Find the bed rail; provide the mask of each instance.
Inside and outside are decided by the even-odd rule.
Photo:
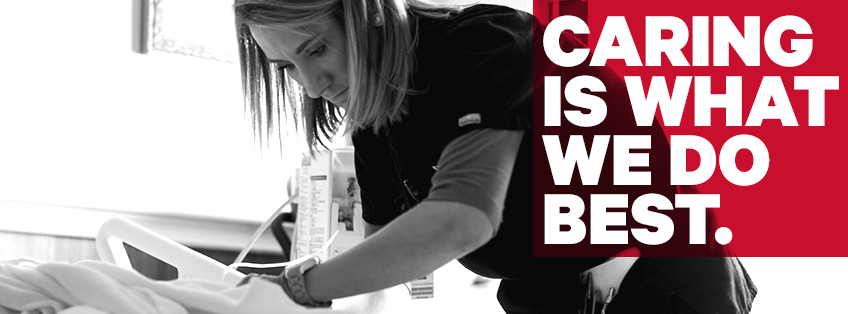
[[[179,278],[199,278],[226,284],[236,285],[245,275],[213,259],[208,257],[125,218],[113,218],[106,221],[100,229],[96,238],[96,249],[102,261],[112,263],[124,268],[133,269],[123,244],[126,243],[177,268]]]

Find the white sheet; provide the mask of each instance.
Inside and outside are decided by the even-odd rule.
[[[170,281],[154,281],[137,272],[99,261],[82,261],[72,265],[63,263],[46,263],[23,259],[0,263],[0,314],[13,313],[110,314],[159,314],[268,313],[319,314],[340,312],[328,310],[307,309],[296,304],[288,298],[279,286],[263,280],[254,280],[242,287],[234,287],[204,280],[190,279],[181,279]]]

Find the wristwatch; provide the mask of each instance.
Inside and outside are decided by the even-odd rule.
[[[306,288],[304,274],[309,270],[320,263],[320,260],[317,256],[311,255],[291,262],[293,263],[285,268],[282,274],[285,280],[285,283],[288,288],[292,298],[296,303],[309,307],[318,307],[327,308],[331,306],[332,301],[318,302],[309,297]]]

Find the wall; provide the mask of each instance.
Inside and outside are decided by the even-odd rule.
[[[261,221],[285,199],[284,184],[289,170],[299,163],[299,152],[286,149],[286,163],[267,155],[262,162],[256,152],[240,99],[238,65],[163,53],[144,55],[132,52],[132,1],[95,0],[83,2],[47,1],[15,1],[6,5],[0,19],[0,37],[4,42],[0,62],[0,200],[135,212],[175,213]],[[487,1],[529,10],[530,0],[493,0]],[[4,202],[0,213],[14,213],[17,209]]]
[[[293,162],[300,163],[297,153],[287,165],[271,157],[262,162],[254,149],[252,135],[246,126],[240,96],[237,65],[170,54],[143,55],[132,52],[132,1],[95,0],[83,2],[49,0],[45,1],[15,1],[7,3],[0,18],[0,37],[4,42],[0,60],[0,200],[9,200],[136,212],[171,212],[261,221],[284,200],[284,180]]]

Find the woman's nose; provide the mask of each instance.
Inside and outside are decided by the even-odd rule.
[[[301,84],[310,98],[320,98],[323,92],[329,85],[330,81],[328,76],[319,72],[303,71],[300,78],[301,79],[299,83]]]

